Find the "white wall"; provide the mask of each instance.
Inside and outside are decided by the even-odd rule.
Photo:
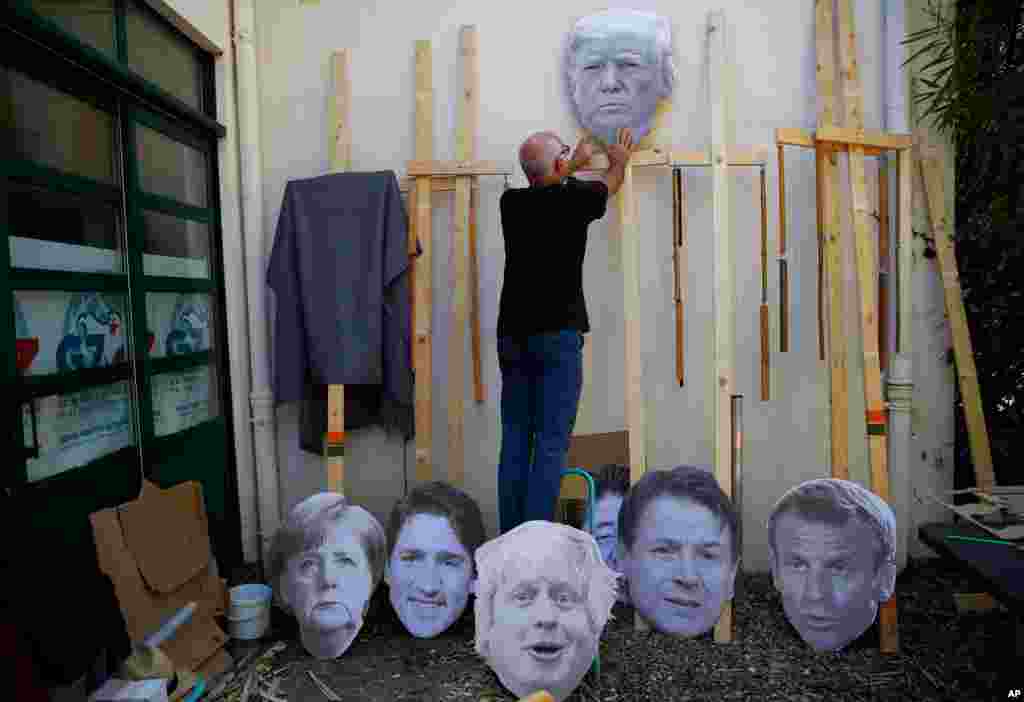
[[[724,9],[736,68],[735,144],[772,144],[776,127],[813,128],[816,116],[813,1],[719,0],[714,4],[640,0],[627,3],[572,0],[556,4],[534,0],[503,3],[468,0],[401,2],[312,2],[256,0],[257,44],[260,60],[265,228],[274,233],[286,182],[327,172],[327,116],[332,87],[329,59],[333,49],[351,48],[353,164],[355,170],[391,169],[401,173],[414,152],[414,40],[431,39],[433,52],[435,159],[454,158],[458,31],[461,24],[475,24],[479,30],[480,104],[476,157],[514,165],[517,145],[532,130],[555,129],[568,142],[577,133],[563,95],[559,62],[563,36],[577,17],[614,5],[657,11],[672,23],[679,78],[672,108],[658,141],[699,150],[709,141],[704,31],[708,10]],[[769,275],[773,333],[773,400],[759,401],[759,185],[755,171],[737,171],[733,179],[733,229],[737,287],[736,374],[739,391],[745,395],[746,465],[743,513],[748,525],[744,558],[751,570],[767,569],[766,535],[761,527],[773,502],[791,485],[828,474],[828,367],[817,359],[816,270],[813,157],[803,149],[787,149],[787,211],[792,305],[790,352],[778,354],[777,266],[771,253]],[[687,384],[675,385],[671,250],[671,185],[666,173],[640,169],[635,176],[639,216],[643,388],[648,411],[647,452],[651,468],[711,462],[711,244],[710,172],[688,171],[690,264],[687,276]],[[917,254],[914,277],[914,462],[890,469],[932,489],[952,485],[952,374],[943,357],[948,343],[936,266]],[[481,504],[492,532],[496,529],[496,469],[500,435],[495,329],[504,262],[498,211],[501,179],[481,180],[479,247],[482,354],[488,401],[478,407],[472,400],[468,368],[465,400],[467,489]],[[594,350],[593,380],[584,398],[578,434],[624,429],[623,309],[618,234],[611,214],[592,226],[584,274]],[[350,433],[346,465],[352,497],[383,519],[411,477],[414,448],[375,429]],[[447,255],[452,213],[451,194],[434,195],[434,465],[445,466],[450,288]],[[326,485],[322,460],[298,450],[297,406],[278,408],[278,447],[284,510]],[[866,127],[879,129],[882,121],[881,8],[879,0],[856,4]],[[852,264],[848,269],[847,317],[850,361],[851,473],[855,480],[868,481],[856,295]],[[227,1],[174,0],[178,11],[228,50]],[[776,251],[778,222],[775,156],[768,163],[770,252]],[[246,404],[247,380],[239,377],[248,352],[231,350],[236,411]],[[222,193],[237,192],[236,161],[222,151]],[[233,76],[224,61],[218,62],[218,91],[222,107]],[[244,297],[244,278],[228,274],[229,298]],[[231,141],[235,119],[221,110],[219,119],[228,126]],[[915,507],[915,520],[942,516]],[[878,190],[869,158],[869,190]],[[908,32],[917,16],[908,14]]]

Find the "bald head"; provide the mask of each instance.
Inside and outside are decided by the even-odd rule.
[[[519,150],[519,158],[521,166],[528,180],[532,183],[539,179],[552,174],[554,170],[555,161],[563,148],[559,137],[552,132],[537,132],[528,137],[522,144]]]

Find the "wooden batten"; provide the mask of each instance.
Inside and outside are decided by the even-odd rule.
[[[709,12],[708,27],[709,84],[711,91],[711,157],[713,176],[713,341],[714,348],[713,371],[713,468],[716,479],[725,494],[733,498],[732,471],[732,395],[736,393],[734,361],[735,329],[732,235],[730,219],[730,194],[728,150],[732,135],[731,108],[733,93],[732,64],[724,12]],[[727,643],[733,641],[732,600],[723,604],[721,616],[715,627],[714,636],[716,642]]]
[[[938,151],[922,148],[918,156],[920,162],[930,226],[935,243],[936,257],[942,282],[947,314],[950,326],[958,381],[964,408],[976,484],[979,491],[990,494],[995,483],[992,457],[970,334],[963,302],[953,241],[949,229],[945,201],[944,167]]]
[[[432,401],[433,370],[432,365],[432,341],[433,279],[432,256],[433,245],[431,193],[434,189],[434,181],[428,176],[414,179],[414,234],[421,247],[421,253],[414,263],[413,364],[415,375],[415,475],[417,482],[426,482],[433,478]],[[415,44],[415,113],[416,117],[415,152],[417,159],[428,160],[433,156],[433,116],[432,49],[430,40],[418,40]]]
[[[882,394],[880,360],[878,352],[877,280],[875,258],[876,245],[873,234],[873,217],[867,189],[863,147],[854,145],[849,148],[850,180],[859,293],[864,370],[863,380],[870,465],[871,490],[887,503],[891,501],[887,446],[887,414]],[[855,23],[851,0],[839,0],[839,45],[844,83],[847,127],[853,127],[858,133],[863,131],[863,104],[858,65]],[[897,598],[896,593],[879,609],[880,652],[895,653],[899,648],[897,617]]]
[[[912,155],[910,151],[902,151],[898,153],[897,168],[897,175],[899,198],[897,217],[898,224],[897,229],[898,252],[897,271],[898,310],[897,325],[897,351],[902,354],[908,354],[911,348],[912,308],[912,274],[913,268],[912,209],[913,205],[912,190],[913,169],[912,164]]]
[[[469,299],[467,275],[467,255],[472,179],[472,175],[458,175],[456,179],[453,237],[451,242],[450,277],[453,293],[453,312],[449,343],[448,378],[448,481],[458,487],[464,484],[465,470],[464,409],[466,368],[465,357],[465,344],[468,322],[467,315]],[[458,102],[458,122],[456,134],[456,161],[467,162],[474,160],[477,117],[479,106],[478,38],[476,26],[465,25],[460,28],[459,51],[461,83],[461,98]]]
[[[511,175],[512,171],[498,162],[488,161],[459,160],[453,161],[435,161],[428,159],[416,159],[407,162],[407,172],[410,177],[425,176],[448,176],[453,177],[491,175]]]
[[[848,419],[848,391],[846,337],[843,327],[844,313],[844,282],[842,253],[840,212],[837,199],[840,195],[837,154],[821,145],[817,145],[818,154],[817,163],[821,165],[822,237],[826,307],[827,333],[826,354],[828,359],[830,388],[830,436],[831,474],[832,478],[849,479]],[[817,81],[819,105],[818,128],[835,124],[835,100],[834,14],[831,0],[816,0],[816,23]]]
[[[352,132],[350,118],[351,110],[350,54],[349,49],[341,49],[332,54],[332,68],[334,87],[334,97],[331,104],[333,118],[329,124],[328,140],[331,172],[348,171],[351,167]],[[341,493],[351,498],[345,486],[345,449],[344,406],[345,394],[343,385],[331,383],[328,387],[327,406],[327,431],[324,441],[324,455],[326,463],[327,490]]]

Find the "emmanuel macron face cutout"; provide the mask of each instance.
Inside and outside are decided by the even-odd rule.
[[[737,567],[732,554],[732,535],[711,510],[693,501],[669,496],[659,496],[649,503],[638,521],[636,537],[632,549],[623,554],[623,571],[629,583],[629,594],[639,614],[660,632],[687,637],[697,636],[712,629],[719,619],[723,603],[732,598]]]
[[[389,586],[391,603],[403,624],[412,635],[421,638],[431,638],[445,631],[461,616],[467,605],[468,597],[474,587],[472,558],[458,538],[447,517],[429,513],[417,513],[407,519],[400,531],[387,568],[385,579]]]
[[[775,538],[778,550],[773,570],[774,582],[782,597],[785,614],[804,640],[816,651],[838,650],[860,636],[874,621],[883,587],[883,570],[876,571],[877,538],[869,527],[856,519],[851,519],[842,527],[806,520],[800,515],[789,512],[778,516]]]

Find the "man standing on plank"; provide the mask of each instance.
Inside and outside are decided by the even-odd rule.
[[[506,257],[497,328],[499,365],[502,375],[501,411],[502,433],[498,479],[500,531],[505,533],[527,520],[552,520],[582,387],[582,335],[590,331],[582,285],[582,269],[590,223],[604,216],[607,200],[619,190],[633,146],[631,130],[622,129],[607,150],[610,165],[602,180],[582,181],[571,175],[589,162],[594,148],[582,139],[570,156],[570,148],[551,132],[534,133],[520,146],[519,160],[530,186],[504,191],[500,203]]]

